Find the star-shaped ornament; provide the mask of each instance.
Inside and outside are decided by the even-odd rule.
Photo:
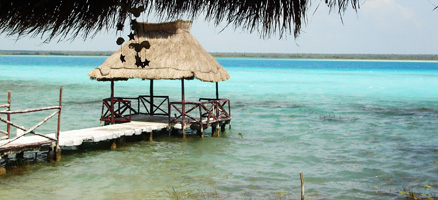
[[[139,29],[139,25],[137,21],[135,20],[137,19],[131,19],[131,24],[130,22],[131,26],[131,29],[135,31],[138,31]]]
[[[128,35],[129,39],[130,40],[134,40],[134,38],[135,34],[132,32]]]
[[[149,66],[150,61],[146,59],[144,60],[146,61],[142,62],[142,66],[143,70],[146,66]]]
[[[126,62],[125,57],[122,53],[120,56],[120,59],[122,63]]]

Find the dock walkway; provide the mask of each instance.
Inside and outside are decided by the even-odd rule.
[[[168,123],[153,122],[131,121],[131,122],[84,129],[61,132],[59,138],[59,147],[67,149],[81,145],[85,142],[98,142],[111,140],[121,138],[119,137],[126,136],[140,135],[143,133],[150,133],[168,128]],[[25,137],[22,137],[6,145],[11,139],[0,141],[0,153],[5,154],[14,154],[22,151],[35,150],[40,150],[46,146],[53,145],[51,140],[40,136],[29,136]],[[54,138],[56,134],[47,134],[47,136]]]

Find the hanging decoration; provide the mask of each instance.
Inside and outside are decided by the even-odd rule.
[[[120,59],[122,63],[126,62],[125,57],[122,53],[120,56]]]
[[[122,44],[123,44],[125,40],[121,36],[123,29],[124,26],[122,22],[120,22],[116,25],[117,29],[117,34],[118,32],[119,36],[116,41],[116,44],[121,46],[121,52],[120,59],[122,63],[126,62],[125,57],[123,54]]]
[[[135,34],[132,32],[127,36],[129,37],[129,41],[134,40],[135,40],[135,36],[134,38]]]
[[[151,46],[149,42],[145,40],[145,41],[140,42],[138,36],[137,38],[137,42],[135,37],[139,32],[140,28],[136,18],[138,18],[141,14],[146,9],[142,6],[134,8],[126,8],[126,6],[125,5],[120,3],[119,5],[121,9],[125,9],[130,13],[132,14],[133,18],[131,18],[130,24],[130,28],[131,30],[129,35],[127,35],[129,39],[128,41],[131,42],[128,46],[132,50],[136,51],[135,60],[135,64],[137,67],[141,67],[143,70],[147,65],[148,67],[150,62],[146,57],[146,51],[144,51],[144,62],[141,53],[141,52],[143,48],[146,50],[150,48]],[[121,33],[123,29],[124,26],[122,22],[120,22],[116,25],[117,29],[117,32],[119,36],[116,42],[117,44],[122,46],[125,41],[125,39],[121,37]],[[125,55],[123,55],[123,50],[121,47],[121,52],[120,59],[122,63],[126,62]]]

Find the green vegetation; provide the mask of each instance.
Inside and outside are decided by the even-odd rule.
[[[293,54],[283,53],[240,53],[212,52],[211,54],[215,57],[242,58],[271,58],[294,59],[353,59],[384,60],[425,60],[438,61],[438,55],[432,54],[320,54],[298,53]],[[47,55],[56,56],[109,56],[114,52],[110,51],[38,51],[16,50],[0,50],[0,55],[42,55],[49,56]]]
[[[405,187],[402,191],[399,192],[400,195],[406,197],[407,199],[418,200],[424,200],[422,199],[433,200],[438,198],[434,197],[433,197],[434,195],[433,194],[425,193],[418,193],[414,192],[408,188]],[[432,185],[427,185],[423,187],[428,191],[433,188]]]

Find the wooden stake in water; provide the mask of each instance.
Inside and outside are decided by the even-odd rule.
[[[303,172],[300,172],[301,186],[301,200],[304,200],[304,176]]]
[[[7,107],[6,111],[10,111],[11,109],[11,93],[9,90],[8,95],[8,99],[7,104],[8,102],[8,109]],[[7,128],[8,140],[10,137],[10,124],[7,124]],[[7,114],[7,120],[10,121],[11,121],[11,117],[10,114]]]

